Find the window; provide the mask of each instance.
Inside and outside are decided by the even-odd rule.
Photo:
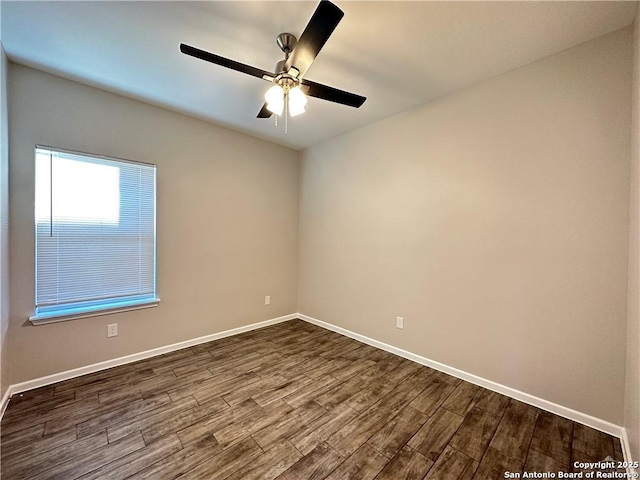
[[[36,312],[30,319],[33,323],[43,323],[81,316],[89,316],[112,311],[157,305],[155,270],[155,165],[144,164],[36,147],[35,182],[36,292]]]

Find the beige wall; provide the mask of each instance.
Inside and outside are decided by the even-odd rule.
[[[636,16],[633,43],[633,68],[632,125],[630,203],[629,250],[628,304],[627,351],[625,405],[624,425],[627,430],[632,455],[634,460],[640,460],[640,284],[639,278],[640,270],[640,156],[640,7]]]
[[[3,368],[5,368],[5,358],[6,352],[3,346],[9,322],[9,255],[8,248],[9,244],[8,223],[8,119],[7,96],[7,86],[8,80],[7,73],[8,60],[0,41],[0,399],[3,395],[8,385],[3,376]]]
[[[6,345],[9,359],[7,384],[11,384],[296,312],[298,155],[296,151],[142,103],[11,63],[9,67],[11,272],[10,322]],[[34,146],[39,144],[157,164],[157,284],[162,303],[156,308],[32,327],[27,319],[34,311]],[[106,339],[106,324],[119,323],[119,337]],[[264,306],[264,295],[271,295],[271,306]]]
[[[631,28],[627,28],[507,73],[447,97],[307,149],[302,154],[300,213],[298,308],[300,312],[536,396],[618,424],[623,420],[626,315],[631,68]],[[395,316],[404,316],[405,330],[395,329]]]

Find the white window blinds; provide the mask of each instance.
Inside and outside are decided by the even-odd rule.
[[[137,305],[155,299],[155,166],[48,149],[39,147],[36,151],[35,210],[36,260],[36,319]]]

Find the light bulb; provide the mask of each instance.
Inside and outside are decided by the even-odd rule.
[[[267,103],[267,109],[273,113],[277,115],[281,115],[284,107],[284,91],[280,85],[273,85],[265,94],[265,99]]]
[[[289,112],[292,117],[300,114],[305,112],[305,106],[307,102],[307,99],[305,95],[299,87],[295,87],[290,90],[288,94],[289,98]]]

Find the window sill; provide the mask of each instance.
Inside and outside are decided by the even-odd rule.
[[[158,306],[160,302],[160,298],[155,298],[136,302],[124,303],[117,305],[95,307],[80,311],[76,310],[72,311],[63,311],[41,314],[36,314],[28,318],[33,325],[40,325],[78,319],[124,312],[129,311],[150,308]]]

